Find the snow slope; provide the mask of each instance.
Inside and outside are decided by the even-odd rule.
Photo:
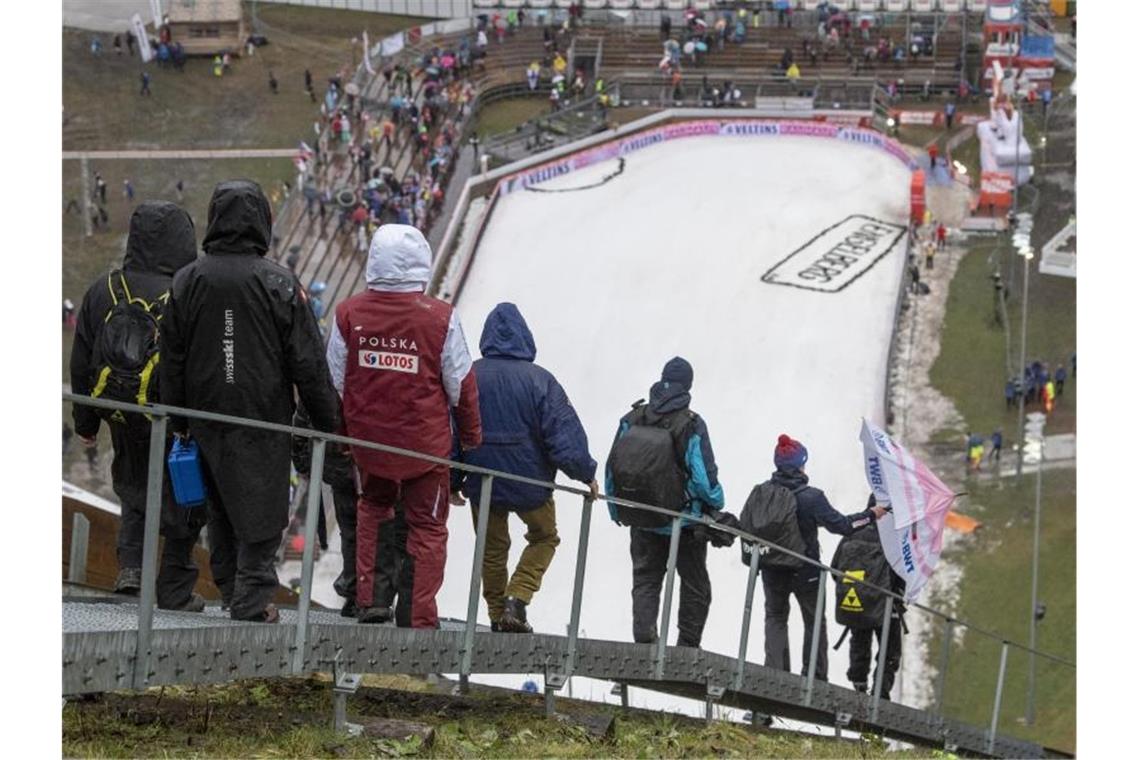
[[[601,479],[619,417],[648,392],[667,359],[680,354],[695,366],[692,407],[707,423],[729,509],[738,513],[752,486],[770,476],[776,436],[787,432],[809,447],[807,473],[842,513],[862,510],[867,494],[858,435],[861,415],[882,423],[886,361],[899,280],[905,266],[905,235],[887,237],[882,258],[839,292],[822,292],[761,281],[771,268],[814,239],[776,279],[791,280],[838,239],[826,229],[856,214],[898,225],[906,225],[909,172],[899,161],[872,147],[810,137],[701,136],[658,144],[628,155],[621,175],[597,185],[618,167],[615,159],[538,184],[540,191],[598,185],[575,192],[518,191],[498,199],[457,304],[474,358],[485,317],[500,300],[516,302],[535,335],[539,363],[558,377],[584,422]],[[611,522],[604,504],[597,504],[593,520],[581,627],[590,638],[631,641],[629,532]],[[564,634],[568,623],[581,500],[557,496],[562,544],[528,613],[536,631]],[[736,655],[746,581],[738,547],[708,551],[713,598],[702,647],[720,653]],[[464,618],[474,541],[469,507],[452,507],[447,578],[438,599],[442,616]],[[758,585],[748,659],[763,660],[762,592]],[[846,646],[831,654],[830,681],[846,684]],[[798,671],[800,624],[794,602],[790,628],[794,665]],[[521,521],[513,522],[512,566],[523,546]],[[823,559],[829,561],[839,538],[822,533]],[[664,707],[681,701],[643,695],[635,703]],[[523,676],[489,677],[517,687]],[[829,638],[834,643],[841,630],[830,622]],[[675,610],[669,643],[676,639]],[[480,622],[488,622],[481,603]]]

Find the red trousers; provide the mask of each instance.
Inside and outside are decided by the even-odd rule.
[[[445,565],[448,534],[447,523],[449,512],[449,468],[438,465],[422,475],[402,481],[393,481],[361,471],[361,492],[357,513],[357,582],[356,603],[362,609],[372,607],[377,543],[380,524],[395,519],[395,505],[401,503],[407,526],[407,558],[412,576],[411,624],[412,628],[438,628],[438,616],[435,598],[442,585]]]

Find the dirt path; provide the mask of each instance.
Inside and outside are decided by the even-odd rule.
[[[102,150],[80,151],[63,151],[62,156],[63,160],[78,159],[208,159],[257,158],[294,157],[298,152],[298,148],[276,148],[272,149],[202,149],[180,150]]]

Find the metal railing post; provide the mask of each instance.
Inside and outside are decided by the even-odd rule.
[[[465,624],[460,674],[465,684],[471,670],[478,607],[482,576],[482,567],[485,551],[492,491],[493,476],[483,475],[481,485],[478,518],[476,532],[476,539],[469,590],[467,617]]]
[[[586,495],[583,500],[578,546],[571,606],[571,616],[568,630],[567,657],[565,675],[568,677],[573,674],[576,663],[577,645],[579,630],[589,536],[594,500]]]
[[[952,619],[946,618],[945,620],[940,664],[936,689],[935,713],[941,716],[943,708],[943,700],[947,673],[949,665],[954,623]]]
[[[756,583],[759,570],[760,547],[758,543],[752,543],[750,562],[749,576],[745,600],[737,662],[734,689],[738,691],[743,687],[744,672],[746,665],[746,658]]]
[[[877,722],[886,664],[886,658],[890,640],[890,622],[894,604],[894,599],[889,597],[885,599],[886,603],[878,646],[876,672],[873,691],[873,704],[871,718],[872,723]]]
[[[681,530],[682,519],[679,515],[673,519],[671,531],[669,554],[667,563],[664,594],[657,645],[655,668],[655,678],[659,679],[663,678],[665,654],[671,615],[671,608],[677,560]]]
[[[988,753],[992,755],[994,747],[1001,703],[1007,660],[1009,644],[1003,640],[1002,646],[998,677],[995,694],[991,723],[988,738]]]
[[[318,437],[312,445],[309,486],[307,500],[302,567],[302,575],[301,592],[298,600],[296,629],[293,658],[293,674],[302,674],[308,635],[308,622],[313,576],[313,568],[317,527],[321,505],[321,488],[325,455],[326,441]]]
[[[74,512],[70,541],[69,565],[68,578],[69,582],[81,584],[86,582],[86,569],[89,541],[89,527],[90,523],[86,516],[79,512]]]
[[[825,570],[820,570],[819,579],[819,588],[817,594],[817,600],[813,624],[813,629],[806,685],[803,700],[803,705],[808,706],[811,702],[816,674],[823,614],[825,605],[826,581],[829,573]]]
[[[151,646],[152,627],[156,593],[158,543],[162,504],[167,417],[162,414],[155,414],[152,421],[149,448],[141,582],[135,664],[133,682],[135,689],[144,689],[149,679],[149,662]]]

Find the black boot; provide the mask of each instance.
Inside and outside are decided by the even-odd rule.
[[[119,570],[114,589],[114,593],[130,595],[138,595],[141,588],[141,568],[123,568]]]
[[[357,617],[358,613],[358,610],[354,599],[349,598],[345,601],[340,614],[343,617]]]
[[[501,630],[505,632],[524,633],[532,633],[532,628],[526,620],[526,603],[514,597],[507,597],[504,604],[504,612],[499,622]]]
[[[387,607],[370,607],[358,610],[358,621],[363,624],[381,624],[391,622],[393,618],[393,614],[391,608]]]

